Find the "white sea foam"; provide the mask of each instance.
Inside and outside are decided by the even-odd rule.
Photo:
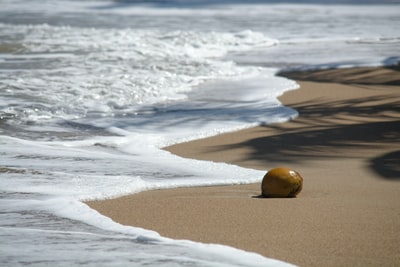
[[[184,93],[190,91],[195,86],[210,79],[242,76],[259,72],[258,68],[240,67],[231,62],[217,60],[229,51],[239,51],[256,46],[272,46],[276,41],[251,31],[235,33],[219,33],[215,32],[203,33],[177,31],[165,32],[124,29],[94,29],[63,27],[54,27],[47,25],[31,26],[17,26],[0,24],[0,33],[16,39],[21,35],[25,38],[19,41],[24,46],[24,55],[6,56],[7,64],[16,68],[15,75],[5,72],[0,72],[0,89],[9,91],[8,97],[12,98],[14,93],[21,102],[20,94],[24,94],[26,100],[35,96],[37,103],[4,105],[3,112],[12,113],[24,120],[36,120],[56,118],[75,119],[91,114],[114,115],[134,112],[143,105],[175,100],[186,99]],[[31,65],[40,66],[31,70]]]

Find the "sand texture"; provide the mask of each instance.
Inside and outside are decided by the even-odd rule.
[[[165,149],[184,157],[221,162],[227,162],[245,167],[266,170],[280,166],[287,166],[298,171],[304,179],[303,191],[295,198],[258,198],[261,192],[260,184],[237,186],[206,187],[151,191],[111,200],[88,202],[90,206],[120,223],[155,230],[164,236],[204,242],[225,244],[302,266],[400,266],[400,89],[399,85],[400,73],[396,68],[358,68],[349,69],[291,73],[282,74],[298,81],[302,89],[288,92],[280,98],[284,104],[299,111],[300,117],[286,123],[262,126],[172,146]]]

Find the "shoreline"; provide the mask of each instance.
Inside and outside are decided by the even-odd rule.
[[[303,191],[295,199],[268,199],[256,198],[260,193],[260,184],[185,188],[151,191],[109,200],[86,202],[89,206],[120,223],[157,231],[163,236],[179,239],[188,239],[205,243],[217,243],[231,246],[302,266],[394,266],[400,262],[400,257],[397,252],[400,245],[400,171],[398,167],[400,150],[400,108],[400,73],[398,68],[374,67],[284,73],[280,75],[295,79],[301,85],[299,90],[289,91],[279,98],[283,104],[299,111],[300,117],[285,123],[261,126],[170,146],[166,150],[183,157],[230,163],[244,167],[265,170],[280,166],[288,166],[300,172],[304,179]]]

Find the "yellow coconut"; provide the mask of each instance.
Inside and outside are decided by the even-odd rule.
[[[268,171],[264,177],[261,185],[262,195],[265,197],[295,197],[302,190],[303,180],[299,173],[295,171],[288,168],[281,167],[279,168],[275,168]]]

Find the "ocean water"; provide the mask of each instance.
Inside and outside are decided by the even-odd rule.
[[[398,1],[380,1],[378,5],[371,1],[342,1],[332,4],[328,1],[241,1],[102,1],[0,0],[0,266],[290,266],[290,264],[226,246],[167,239],[152,231],[118,224],[89,208],[81,201],[110,198],[149,190],[176,187],[251,183],[260,181],[265,172],[225,164],[183,159],[160,149],[167,145],[253,126],[286,121],[298,115],[296,111],[281,104],[276,98],[286,91],[299,88],[295,81],[275,76],[279,70],[359,66],[392,65],[400,60],[400,6]]]

